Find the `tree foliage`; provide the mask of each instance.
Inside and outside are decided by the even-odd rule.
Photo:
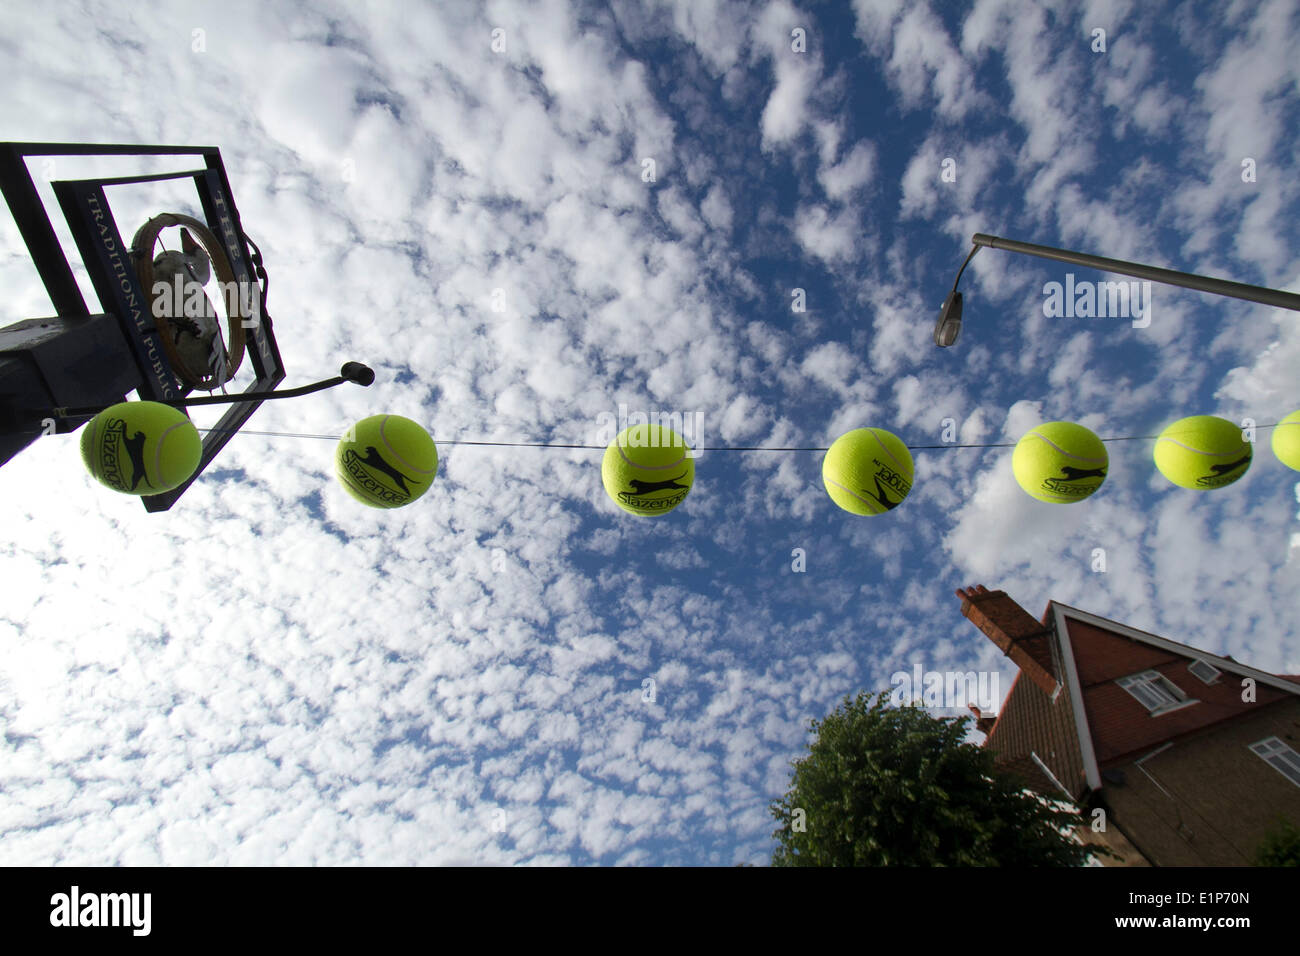
[[[968,718],[934,718],[919,706],[889,707],[887,692],[873,697],[864,693],[849,699],[823,720],[810,722],[816,737],[809,754],[795,762],[791,790],[770,808],[781,827],[772,835],[779,843],[772,860],[774,866],[911,866],[1082,865],[1096,849],[1082,846],[1063,831],[1087,823],[1080,811],[1064,809],[1026,791],[1022,782],[995,768],[991,752],[964,741]]]
[[[1288,820],[1282,819],[1276,827],[1267,834],[1257,850],[1255,865],[1273,867],[1300,867],[1300,829]]]

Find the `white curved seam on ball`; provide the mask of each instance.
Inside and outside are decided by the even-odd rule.
[[[688,457],[684,454],[673,462],[662,465],[651,465],[638,463],[629,459],[624,448],[621,443],[618,446],[619,453],[624,463],[634,468],[651,471],[658,470],[665,470],[674,469],[680,466]],[[639,447],[671,447],[666,445],[661,446],[636,446]]]
[[[162,451],[167,437],[172,431],[190,422],[187,418],[185,421],[178,422],[167,428],[159,437],[156,443],[155,452],[155,473],[160,483],[166,484],[171,483],[164,480],[161,463]]]
[[[1184,444],[1172,438],[1166,437],[1162,437],[1157,442],[1157,450],[1161,442],[1170,442],[1185,450],[1207,457],[1229,457],[1242,454],[1242,451],[1248,449],[1249,445],[1244,449],[1239,449],[1217,453],[1213,452],[1207,452]]]
[[[900,471],[904,469],[903,463],[896,458],[876,433],[876,429],[868,429],[886,455],[893,461]]]
[[[101,464],[102,458],[99,443],[102,439],[101,430],[101,416],[97,415],[87,427],[91,428],[89,447],[92,453],[90,457],[92,476],[97,480],[102,480],[103,476]]]
[[[347,487],[353,489],[362,496],[368,499],[369,495],[368,489],[364,488],[348,475],[341,471],[336,470],[336,474]]]
[[[1081,461],[1093,463],[1106,462],[1108,459],[1104,457],[1100,458],[1079,455],[1067,452],[1049,439],[1040,434],[1036,430],[1030,433],[1036,438],[1046,443],[1059,453],[1067,457]]]
[[[849,488],[832,479],[826,479],[827,482],[834,485],[853,497],[867,505],[880,504],[874,499],[866,498]]]
[[[385,432],[385,427],[389,419],[394,416],[388,415],[384,419],[380,426],[380,435],[385,445],[392,455],[408,469],[424,474],[428,474],[436,470],[436,465],[434,469],[422,469],[407,460],[397,452],[388,438]]]

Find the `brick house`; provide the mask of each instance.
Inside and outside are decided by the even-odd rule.
[[[978,727],[1001,763],[1043,794],[1067,797],[1079,807],[1105,810],[1106,833],[1080,835],[1110,846],[1123,860],[1106,859],[1103,864],[1144,866],[1250,865],[1262,838],[1284,818],[1300,826],[1300,677],[1281,677],[1051,601],[1038,621],[1004,592],[979,587],[958,590],[962,613],[1020,668],[997,719],[976,714]]]

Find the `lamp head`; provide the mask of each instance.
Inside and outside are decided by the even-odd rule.
[[[948,296],[943,304],[933,335],[935,344],[940,347],[950,347],[956,340],[960,332],[962,315],[962,293],[953,290]]]
[[[376,378],[373,370],[361,363],[349,361],[343,365],[340,372],[341,377],[364,387],[372,384]]]

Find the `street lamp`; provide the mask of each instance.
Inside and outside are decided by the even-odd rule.
[[[934,343],[940,347],[952,346],[960,333],[962,315],[962,294],[956,290],[962,274],[977,251],[984,246],[1012,251],[1110,272],[1134,276],[1139,278],[1257,302],[1300,312],[1300,295],[1262,287],[1066,250],[976,233],[972,238],[973,247],[958,273],[952,290],[943,304],[934,332]]]

